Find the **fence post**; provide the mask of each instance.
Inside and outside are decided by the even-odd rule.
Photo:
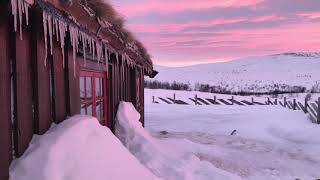
[[[278,103],[278,99],[275,99],[274,104],[277,105]]]
[[[197,97],[197,93],[195,96],[195,105],[197,105],[198,98]]]
[[[176,104],[176,94],[174,92],[173,96],[174,104]]]
[[[254,104],[254,97],[252,97],[251,100],[252,104]]]
[[[296,99],[293,99],[293,110],[294,110],[298,109],[296,108],[297,104],[296,103]]]
[[[320,98],[319,96],[318,101],[317,106],[318,104],[317,113],[317,124],[320,124]]]
[[[270,98],[268,96],[268,100],[267,105],[270,105]]]
[[[287,99],[288,98],[284,97],[284,107],[288,106],[287,105]]]
[[[214,102],[216,105],[216,100],[217,100],[216,96],[214,96]]]
[[[155,102],[155,98],[156,97],[152,96],[152,101],[153,105]]]
[[[234,105],[234,96],[232,96],[232,100],[230,101],[232,101],[232,105]]]
[[[308,113],[308,100],[309,99],[305,98],[304,108],[304,112],[307,113]]]

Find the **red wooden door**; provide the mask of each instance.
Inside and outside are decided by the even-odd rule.
[[[108,125],[107,114],[107,75],[105,72],[100,72],[85,70],[81,70],[80,73],[80,92],[81,114],[90,115],[96,117],[102,125]]]

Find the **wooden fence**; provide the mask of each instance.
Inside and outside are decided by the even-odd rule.
[[[310,115],[310,120],[314,123],[320,124],[320,96],[317,101],[311,101],[306,98],[303,102],[299,101],[296,99],[292,99],[288,100],[286,97],[283,99],[273,99],[267,98],[263,101],[255,99],[252,96],[250,101],[246,99],[242,100],[236,99],[232,95],[231,98],[219,98],[216,96],[203,98],[196,95],[193,97],[187,97],[183,99],[177,99],[176,94],[172,94],[174,95],[170,97],[158,97],[152,96],[152,103],[158,104],[162,103],[166,104],[189,105],[229,105],[248,106],[255,105],[274,106],[278,106],[289,109],[294,110],[298,110]]]

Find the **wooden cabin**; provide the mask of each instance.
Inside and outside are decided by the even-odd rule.
[[[90,0],[5,0],[0,2],[0,105],[0,180],[8,179],[9,166],[12,160],[21,156],[25,151],[34,134],[42,134],[46,132],[52,123],[59,123],[67,118],[76,114],[85,114],[97,117],[101,124],[107,126],[113,131],[114,120],[119,102],[123,101],[132,102],[141,115],[140,121],[144,124],[144,75],[152,77],[157,73],[153,69],[153,65],[150,57],[140,42],[130,36],[129,32],[110,21],[98,16],[94,6],[89,4]]]

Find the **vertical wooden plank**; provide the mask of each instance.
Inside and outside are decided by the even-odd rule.
[[[320,124],[320,97],[318,98],[317,107],[317,124]]]
[[[34,116],[35,120],[35,133],[40,134],[44,134],[50,127],[53,121],[52,116],[51,105],[50,82],[50,75],[49,66],[44,66],[45,54],[45,46],[44,41],[42,19],[41,14],[37,12],[32,12],[32,21],[31,25],[32,31],[32,43],[35,44],[31,46],[37,48],[32,48],[32,57],[34,72],[34,102],[35,112]]]
[[[73,59],[72,51],[70,50],[69,49],[68,54],[66,61],[68,62],[67,73],[68,78],[67,84],[68,82],[67,91],[67,101],[69,108],[68,107],[69,110],[68,115],[72,116],[73,115],[80,114],[80,89],[79,74],[80,70],[79,63],[79,58],[81,57],[78,57],[75,65],[75,70],[74,67],[73,62],[72,57]]]
[[[144,73],[141,73],[141,98],[142,96],[141,101],[141,113],[140,111],[141,116],[141,120],[140,120],[142,124],[143,128],[145,126],[145,122],[144,109]]]
[[[308,113],[308,100],[309,99],[305,98],[304,105],[304,113]]]
[[[130,101],[129,96],[129,80],[128,73],[129,75],[128,71],[129,73],[129,67],[127,64],[126,69],[126,101],[130,102],[128,101]]]
[[[53,76],[54,106],[55,111],[54,114],[54,120],[57,124],[58,123],[62,122],[66,117],[66,98],[65,93],[66,95],[65,84],[65,70],[63,66],[62,52],[60,47],[57,42],[54,43],[52,59],[53,69]]]
[[[115,117],[114,112],[114,78],[113,80],[114,76],[113,74],[114,68],[113,70],[113,66],[110,62],[109,67],[109,72],[108,70],[109,76],[108,74],[109,81],[108,86],[109,86],[108,90],[109,88],[108,95],[108,100],[109,100],[108,102],[109,106],[108,110],[109,114],[110,127],[113,132],[114,128],[114,115]]]
[[[118,60],[117,65],[117,71],[116,76],[115,74],[117,84],[116,89],[117,99],[116,104],[117,109],[119,104],[119,103],[121,99],[120,98],[120,82],[121,84],[120,77],[120,63]]]
[[[9,179],[8,171],[9,173],[9,167],[11,159],[11,115],[11,103],[10,99],[11,95],[10,74],[10,66],[9,47],[8,16],[9,13],[4,6],[0,6],[0,11],[3,13],[0,17],[0,76],[0,100],[1,104],[0,113],[1,114],[0,119],[0,160],[1,158],[0,165],[0,179]]]
[[[119,84],[119,101],[122,101],[123,99],[123,83],[124,83],[122,79],[122,63],[120,60],[119,65],[119,69],[118,73],[119,81],[118,80]]]
[[[16,56],[14,64],[15,67],[14,72],[15,76],[16,98],[16,123],[17,133],[15,133],[15,139],[16,154],[18,157],[21,156],[28,146],[28,145],[32,138],[34,130],[33,127],[34,126],[33,121],[33,110],[32,106],[33,106],[32,98],[33,94],[32,85],[32,74],[31,51],[31,44],[30,37],[31,39],[29,28],[31,28],[23,26],[22,39],[21,41],[18,32],[15,39],[16,45],[16,49],[15,56]]]

